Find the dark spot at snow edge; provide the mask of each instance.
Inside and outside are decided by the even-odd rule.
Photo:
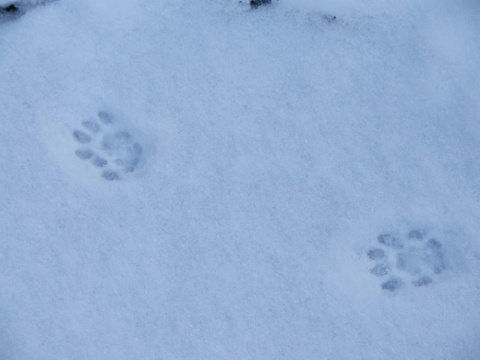
[[[253,8],[257,8],[262,5],[270,4],[271,2],[271,0],[250,0],[250,6]]]
[[[15,4],[11,4],[4,6],[0,6],[0,13],[8,13],[13,14],[19,11],[19,9],[17,5]]]
[[[25,3],[16,1],[11,2],[11,3],[0,6],[0,20],[7,21],[16,19],[24,15],[28,11],[35,7],[40,6],[46,5],[50,3],[57,1],[55,0],[41,0],[34,3],[29,2]]]

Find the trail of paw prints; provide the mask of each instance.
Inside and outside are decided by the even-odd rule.
[[[135,171],[141,159],[143,151],[142,146],[133,137],[128,131],[116,129],[114,117],[109,113],[104,111],[99,111],[95,119],[91,119],[82,121],[79,127],[73,131],[72,135],[79,147],[75,150],[75,154],[80,160],[90,162],[92,166],[99,169],[101,177],[111,181],[120,179],[127,174]]]
[[[443,272],[446,268],[445,256],[442,243],[437,239],[431,236],[424,230],[413,229],[403,237],[388,233],[379,234],[377,238],[378,246],[374,247],[367,251],[367,256],[374,264],[370,271],[374,276],[386,279],[381,283],[381,288],[386,291],[396,291],[409,284],[415,287],[423,287],[432,284],[437,276]]]

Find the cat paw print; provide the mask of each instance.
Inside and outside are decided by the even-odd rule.
[[[442,243],[434,237],[428,236],[427,232],[423,230],[413,229],[404,236],[398,236],[392,233],[384,233],[377,236],[378,245],[367,251],[367,256],[374,265],[370,270],[373,275],[380,278],[385,278],[381,285],[382,289],[388,291],[395,291],[409,284],[415,287],[422,287],[430,285],[438,275],[442,273],[446,268],[444,251]]]
[[[107,180],[118,180],[127,174],[135,171],[142,157],[143,149],[140,143],[136,142],[132,135],[127,131],[117,128],[114,118],[110,113],[103,111],[99,111],[95,119],[91,119],[82,121],[79,128],[75,129],[72,134],[73,138],[77,143],[78,147],[74,154],[81,160],[90,162],[92,166],[99,169],[101,177]]]

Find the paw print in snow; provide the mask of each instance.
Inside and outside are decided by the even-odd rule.
[[[367,253],[368,258],[375,264],[369,271],[376,277],[387,277],[389,278],[381,284],[382,289],[390,291],[395,291],[409,283],[417,287],[427,286],[433,282],[434,278],[445,270],[446,266],[443,247],[440,241],[432,237],[429,237],[426,231],[414,229],[409,232],[405,237],[400,237],[390,233],[380,234],[377,238],[379,246],[370,249]]]
[[[90,119],[82,122],[80,129],[75,129],[72,134],[73,138],[80,146],[75,152],[76,157],[84,161],[90,161],[93,166],[101,169],[101,176],[107,180],[118,180],[125,174],[134,172],[141,158],[143,150],[141,145],[135,141],[130,133],[124,130],[119,130],[115,129],[113,116],[109,113],[103,111],[99,111],[96,119]]]

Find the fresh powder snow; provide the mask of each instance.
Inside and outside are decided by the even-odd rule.
[[[476,360],[480,359],[480,21],[480,4],[477,0],[393,1],[379,0],[277,0],[253,8],[247,0],[99,0],[15,1],[18,12],[5,11],[12,1],[0,0],[0,135],[0,360],[102,359],[283,359],[390,360],[419,359]]]

